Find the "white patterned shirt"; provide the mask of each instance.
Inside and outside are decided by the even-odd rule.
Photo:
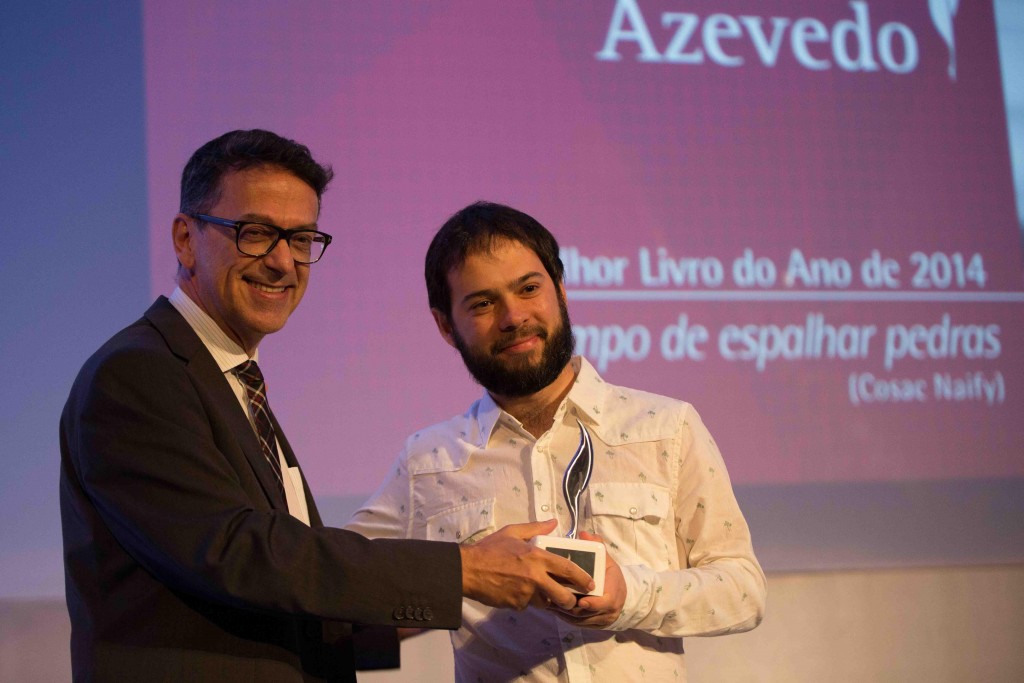
[[[369,537],[412,538],[473,543],[507,524],[558,518],[559,526],[551,535],[565,535],[570,519],[560,490],[564,471],[580,440],[577,418],[585,424],[593,437],[594,467],[588,490],[581,497],[580,528],[603,536],[611,556],[621,565],[628,595],[621,616],[606,630],[579,628],[533,606],[521,612],[491,608],[469,599],[463,601],[463,627],[452,633],[457,681],[490,681],[685,681],[682,636],[735,633],[753,628],[763,618],[766,580],[753,552],[749,530],[736,501],[719,450],[691,404],[605,383],[585,359],[576,357],[576,382],[556,412],[553,426],[537,440],[486,394],[464,414],[411,435],[385,483],[345,526]]]

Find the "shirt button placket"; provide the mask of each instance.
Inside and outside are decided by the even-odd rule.
[[[546,447],[549,441],[549,434],[545,433],[533,446],[531,450],[531,467],[533,474],[533,479],[530,483],[534,489],[535,501],[535,518],[539,521],[548,520],[555,516],[555,505],[552,496],[560,489],[552,482],[552,468],[550,454]]]

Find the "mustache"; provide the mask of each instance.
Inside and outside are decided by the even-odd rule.
[[[548,336],[548,332],[541,326],[538,325],[502,334],[492,345],[490,350],[493,355],[499,353],[504,349],[520,342],[528,338],[536,336],[542,340],[547,340]]]

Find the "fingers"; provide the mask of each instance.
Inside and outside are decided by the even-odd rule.
[[[539,583],[537,587],[538,591],[535,595],[535,600],[530,603],[536,606],[554,608],[564,610],[570,610],[576,605],[577,599],[577,594],[565,586],[555,581],[548,580]]]
[[[591,613],[576,615],[555,610],[551,610],[559,618],[566,622],[578,627],[585,628],[601,629],[609,626],[615,621],[614,617],[605,613]]]
[[[524,558],[533,567],[532,576],[534,594],[529,601],[530,605],[542,608],[572,609],[576,604],[578,595],[593,589],[594,583],[591,577],[568,559],[539,548],[531,546],[528,558]]]
[[[557,524],[556,519],[539,522],[508,525],[472,546],[461,546],[463,573],[463,592],[465,596],[495,607],[510,607],[521,611],[530,605],[541,608],[561,610],[568,618],[585,620],[587,624],[603,622],[606,614],[616,609],[612,599],[579,598],[594,589],[595,583],[592,577],[570,560],[532,545],[528,542],[536,536],[552,532]],[[583,532],[582,536],[587,540],[603,542],[599,536]],[[612,561],[611,565],[618,574],[618,567]]]
[[[507,525],[498,531],[497,533],[513,537],[521,540],[528,541],[536,536],[546,534],[554,530],[557,524],[557,520],[552,519],[544,521]]]
[[[577,565],[566,558],[542,550],[548,557],[548,568],[547,573],[558,583],[577,593],[586,593],[594,589],[595,583],[592,577]]]
[[[597,628],[603,628],[613,623],[621,612],[626,598],[627,589],[621,569],[611,553],[606,553],[604,594],[600,596],[582,595],[575,608],[561,616],[566,620],[581,626]],[[604,539],[598,535],[580,531],[580,537],[586,540],[604,543]]]
[[[506,526],[473,546],[460,546],[463,574],[463,592],[465,596],[495,607],[509,607],[521,610],[531,604],[542,608],[550,604],[569,609],[576,605],[575,591],[584,594],[593,588],[592,578],[569,560],[536,547],[527,542],[531,537],[554,530],[555,520],[550,521]]]
[[[557,602],[553,601],[546,592],[538,587],[538,591],[535,591],[529,602],[529,606],[542,609],[557,611],[561,609]]]
[[[577,606],[577,613],[581,613],[585,612],[590,613],[605,611],[614,607],[614,602],[612,598],[607,596],[586,596],[581,599]]]
[[[622,608],[617,599],[608,595],[603,596],[583,596],[574,608],[567,610],[558,609],[552,606],[548,609],[563,620],[580,627],[591,628],[605,628],[615,622],[621,612]]]

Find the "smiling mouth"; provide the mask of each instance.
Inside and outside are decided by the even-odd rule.
[[[497,353],[517,353],[531,349],[545,338],[543,334],[539,333],[535,333],[522,337],[508,341],[498,344]]]
[[[285,292],[287,288],[283,286],[271,286],[249,280],[246,280],[247,284],[259,291],[270,293],[281,293]]]
[[[537,339],[536,337],[529,337],[517,341],[512,344],[505,346],[501,349],[504,352],[514,352],[525,346],[532,346],[531,342]]]

